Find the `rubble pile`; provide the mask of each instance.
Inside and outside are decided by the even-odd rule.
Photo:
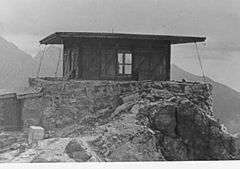
[[[6,131],[2,130],[1,132],[0,130],[0,150],[11,147],[13,144],[26,142],[27,138],[27,134],[22,132]]]

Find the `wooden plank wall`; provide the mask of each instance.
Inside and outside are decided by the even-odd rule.
[[[76,74],[74,78],[88,80],[154,80],[170,80],[170,44],[167,42],[163,43],[163,42],[123,40],[110,40],[88,39],[83,39],[80,41],[75,41],[69,40],[64,47],[64,76],[67,76],[71,71],[75,70]],[[132,69],[133,73],[132,77],[125,77],[117,75],[117,54],[118,50],[131,51],[133,56],[133,65]]]
[[[88,43],[84,43],[80,44],[82,45],[80,50],[84,65],[83,63],[82,67],[83,73],[82,78],[85,79],[91,80],[95,80],[99,79],[99,66],[101,57],[99,57],[99,53],[97,43],[93,43],[89,42]]]
[[[79,51],[79,45],[76,43],[71,42],[73,41],[68,41],[64,43],[64,47],[63,62],[63,77],[71,78],[76,79],[80,77],[81,76],[81,72],[80,68],[82,68],[81,63],[82,63]]]

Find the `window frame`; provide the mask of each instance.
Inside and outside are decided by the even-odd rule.
[[[133,53],[131,51],[119,50],[117,53],[117,74],[121,76],[131,76],[133,72],[132,70],[133,64]],[[130,66],[131,68],[130,73],[128,74],[126,74],[125,70],[125,66]],[[126,63],[126,55],[129,54],[130,54],[131,61],[130,63]],[[119,62],[119,54],[122,54],[122,63]],[[122,73],[119,72],[120,66],[122,66]]]

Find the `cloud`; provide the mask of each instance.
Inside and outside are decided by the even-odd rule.
[[[203,35],[207,37],[208,44],[206,50],[216,51],[230,51],[235,50],[240,51],[239,47],[240,41],[240,11],[239,13],[240,2],[236,0],[183,0],[147,0],[122,0],[120,1],[106,0],[35,0],[1,0],[0,5],[0,14],[5,17],[0,18],[0,22],[4,25],[5,30],[4,34],[14,37],[15,34],[19,38],[22,34],[23,38],[30,37],[39,37],[39,41],[43,37],[51,33],[58,31],[98,31],[109,32],[113,29],[117,32],[146,33],[167,34],[179,34],[199,36]]]

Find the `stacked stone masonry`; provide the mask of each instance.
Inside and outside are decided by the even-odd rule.
[[[0,101],[1,110],[0,113],[0,126],[7,128],[18,129],[32,125],[42,125],[47,128],[56,128],[65,126],[71,124],[75,121],[81,120],[90,114],[96,116],[100,115],[102,110],[105,108],[109,108],[109,113],[113,112],[113,110],[123,102],[123,98],[128,95],[137,94],[146,90],[151,90],[151,92],[159,92],[159,89],[168,91],[174,94],[174,96],[181,97],[186,97],[201,108],[209,111],[212,115],[212,104],[211,91],[212,89],[210,84],[206,84],[185,82],[168,82],[164,81],[160,82],[142,81],[139,82],[135,81],[124,82],[106,81],[78,81],[74,80],[68,81],[62,81],[61,79],[51,78],[47,78],[37,79],[33,78],[29,80],[30,87],[35,89],[36,93],[18,95],[14,93],[1,96]],[[161,93],[165,98],[166,92]]]
[[[30,86],[34,88],[42,88],[44,97],[32,99],[24,101],[23,108],[23,117],[25,122],[34,123],[28,125],[38,125],[40,124],[49,129],[61,127],[62,128],[79,120],[82,120],[90,115],[96,117],[101,115],[101,110],[108,108],[110,113],[123,102],[122,98],[135,93],[141,93],[145,91],[151,90],[151,92],[157,92],[162,91],[163,99],[165,99],[166,91],[167,91],[177,97],[187,98],[202,109],[207,110],[212,116],[212,99],[211,92],[212,88],[210,84],[186,82],[164,81],[159,82],[147,81],[130,81],[126,82],[106,81],[78,81],[76,80],[64,81],[56,79],[46,78],[41,79],[29,79]],[[28,119],[32,116],[37,118]],[[52,113],[57,112],[59,113]]]
[[[68,140],[71,142],[65,144],[68,156],[76,161],[91,161],[93,157],[96,161],[150,161],[173,160],[204,160],[239,159],[238,154],[237,138],[228,133],[214,117],[212,110],[212,88],[210,84],[188,82],[166,81],[117,81],[78,81],[74,80],[66,81],[60,79],[48,78],[43,78],[39,79],[29,79],[30,87],[41,93],[34,97],[18,97],[21,101],[22,120],[26,128],[32,125],[41,126],[46,130],[44,137],[47,141],[53,138],[58,138],[60,142]],[[70,141],[72,137],[76,141]]]

